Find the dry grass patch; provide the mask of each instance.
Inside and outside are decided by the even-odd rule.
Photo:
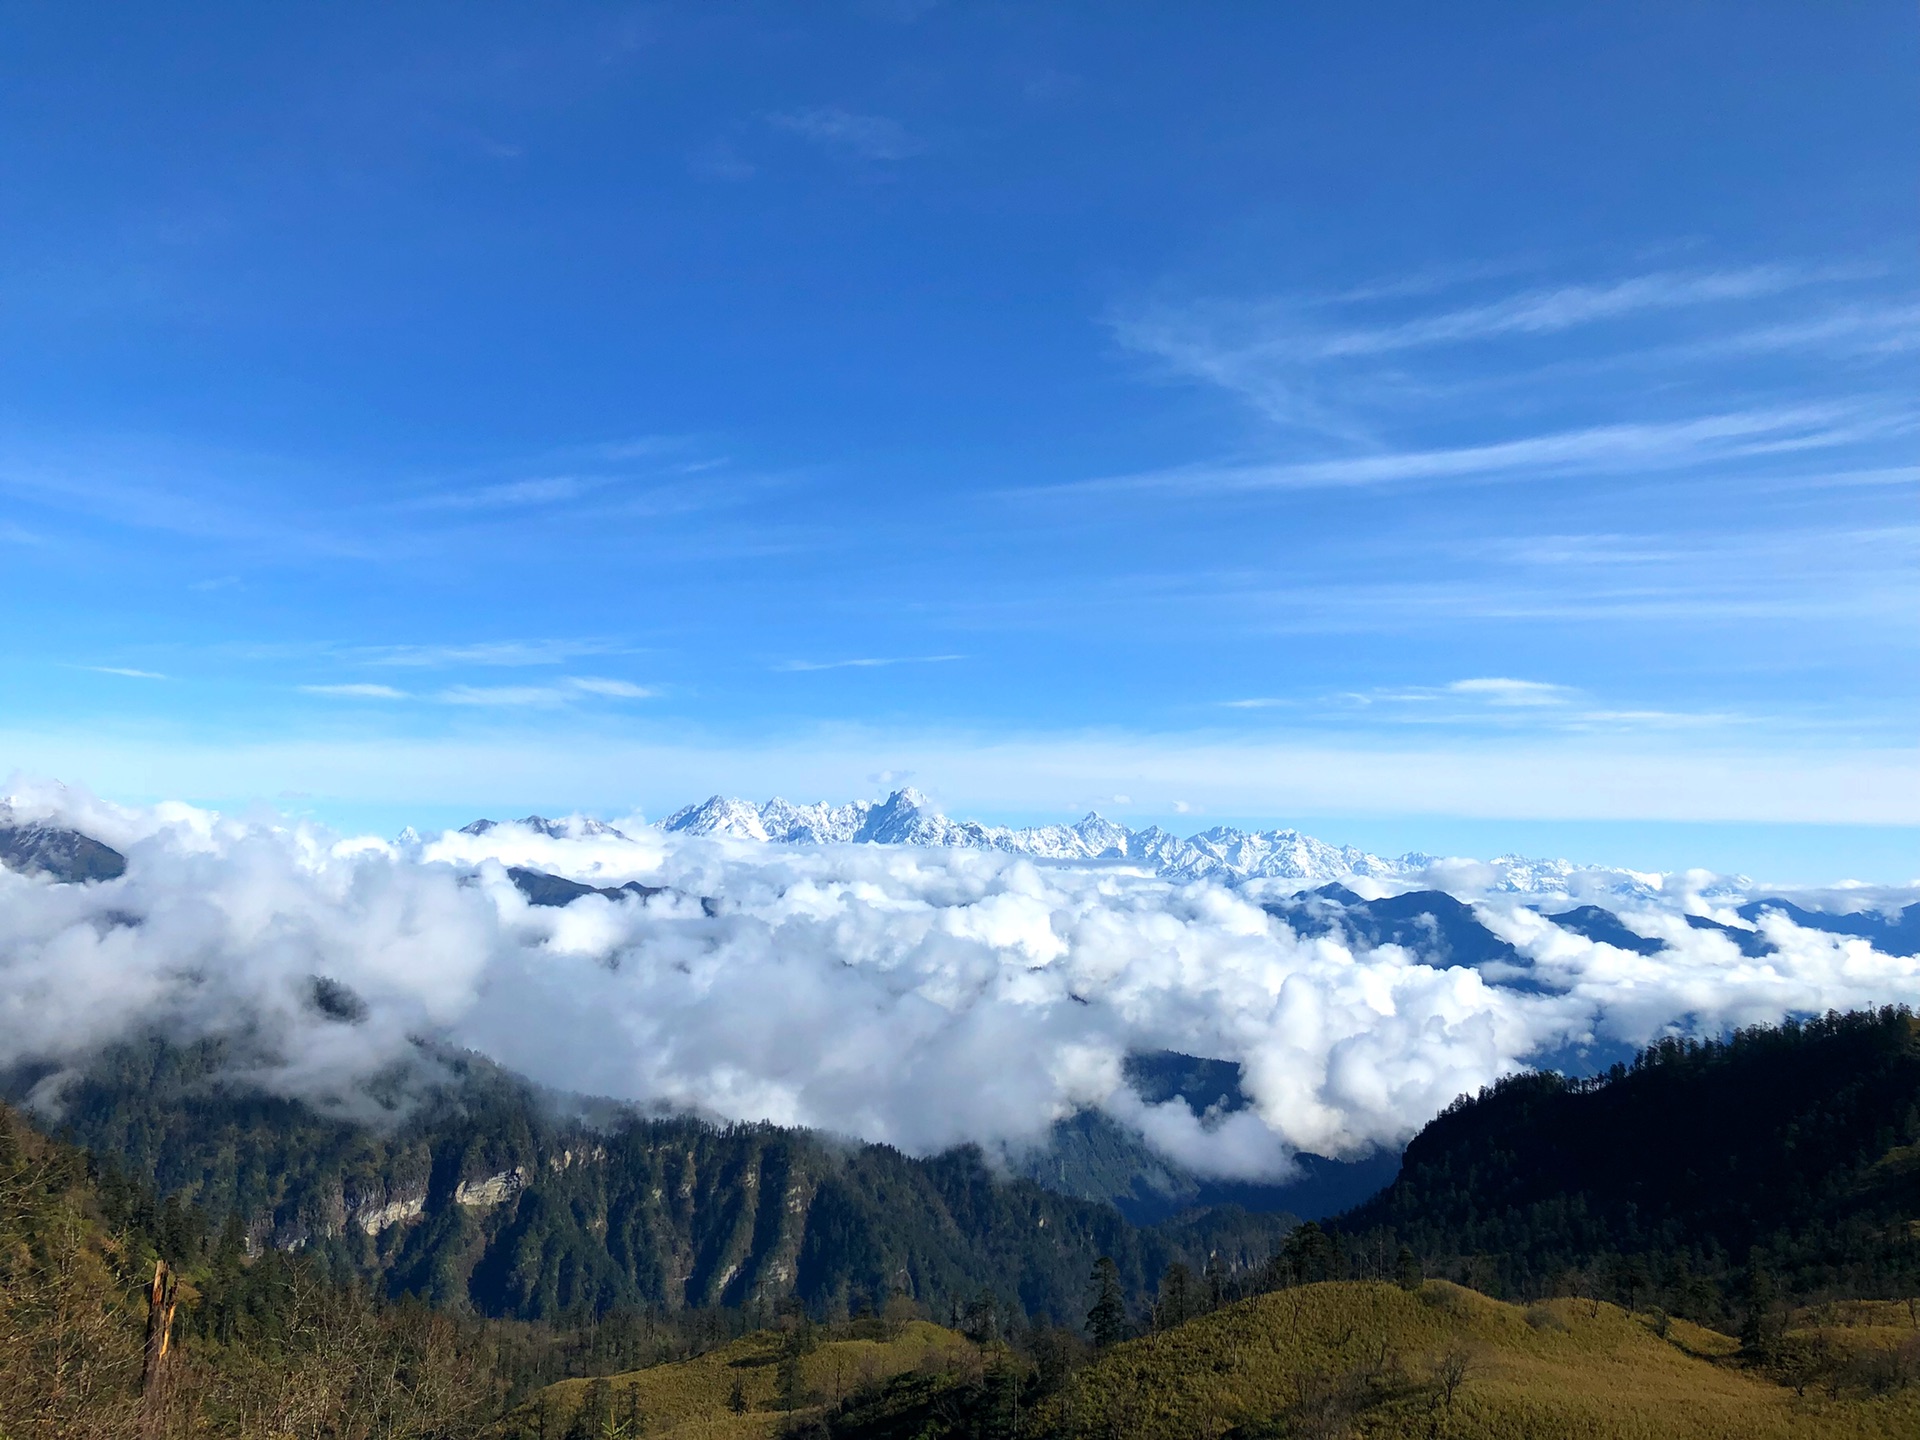
[[[699,1357],[608,1377],[616,1424],[637,1413],[643,1434],[685,1440],[764,1440],[780,1431],[790,1417],[783,1404],[779,1371],[789,1338],[778,1331],[761,1331]],[[816,1348],[798,1358],[801,1411],[837,1403],[859,1389],[910,1371],[974,1373],[984,1364],[980,1350],[962,1336],[928,1322],[912,1320],[886,1338],[831,1338],[821,1330]],[[546,1409],[546,1436],[559,1438],[586,1401],[590,1380],[568,1380],[546,1388],[497,1428],[500,1435],[538,1434],[539,1410]]]
[[[1117,1347],[1086,1370],[1036,1418],[1039,1432],[1103,1440],[1190,1440],[1195,1435],[1425,1437],[1674,1437],[1678,1440],[1744,1440],[1748,1437],[1920,1436],[1920,1398],[1912,1390],[1870,1400],[1810,1399],[1728,1363],[1705,1358],[1732,1342],[1674,1321],[1663,1339],[1644,1318],[1586,1300],[1554,1300],[1522,1309],[1443,1282],[1429,1282],[1413,1294],[1385,1284],[1335,1283],[1308,1286],[1252,1299],[1172,1331]]]

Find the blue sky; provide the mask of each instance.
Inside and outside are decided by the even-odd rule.
[[[667,809],[714,791],[841,799],[912,780],[958,814],[1063,819],[1094,805],[1133,824],[1298,823],[1344,841],[1893,880],[1920,874],[1915,192],[1920,26],[1909,6],[1014,6],[819,5],[0,8],[0,769],[60,777],[117,798],[272,804],[350,824],[435,823],[481,811]]]

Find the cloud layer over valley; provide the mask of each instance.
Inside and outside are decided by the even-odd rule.
[[[1920,960],[1748,906],[1739,888],[1700,873],[1623,886],[1618,872],[1583,875],[1552,899],[1474,890],[1474,867],[1350,883],[1357,895],[1288,900],[1286,885],[1165,879],[1123,864],[1055,863],[1001,851],[890,845],[778,845],[650,828],[504,825],[423,840],[346,839],[270,816],[224,817],[178,805],[122,810],[49,786],[14,796],[15,821],[43,819],[84,831],[126,855],[125,875],[81,885],[0,867],[0,1065],[71,1067],[108,1044],[155,1030],[177,1040],[250,1030],[280,1059],[245,1078],[272,1091],[338,1103],[425,1038],[478,1050],[550,1086],[727,1118],[812,1126],[925,1152],[964,1142],[1016,1149],[1042,1140],[1053,1120],[1099,1107],[1193,1170],[1227,1178],[1280,1178],[1296,1150],[1346,1157],[1400,1143],[1454,1097],[1543,1057],[1814,1012],[1913,1000],[1920,994]],[[1127,1085],[1125,1058],[1160,1050],[1239,1062],[1250,1108],[1201,1118],[1179,1099],[1149,1106]],[[1383,939],[1344,906],[1441,885],[1475,907],[1462,922],[1487,941],[1475,955],[1430,915]],[[517,866],[602,887],[660,887],[535,906],[509,871]],[[1849,891],[1792,897],[1818,910],[1904,907],[1920,893]],[[1544,915],[1597,899],[1626,923],[1609,944],[1603,919],[1557,924]]]

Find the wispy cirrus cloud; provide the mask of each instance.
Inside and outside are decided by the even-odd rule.
[[[442,492],[420,497],[406,503],[405,508],[426,511],[479,511],[521,509],[564,503],[579,498],[602,482],[571,475],[557,475],[490,484],[467,490]]]
[[[1090,490],[1162,490],[1188,493],[1339,488],[1419,482],[1549,476],[1629,467],[1671,469],[1728,462],[1756,456],[1825,449],[1912,432],[1920,418],[1916,413],[1848,404],[1814,404],[1713,414],[1673,421],[1607,424],[1456,447],[1385,449],[1367,454],[1301,462],[1198,464],[1038,488],[1063,492]]]
[[[1507,677],[1469,677],[1436,685],[1409,685],[1343,693],[1332,698],[1332,703],[1343,706],[1403,706],[1430,707],[1448,705],[1456,709],[1463,705],[1477,709],[1522,710],[1563,709],[1584,698],[1582,690],[1562,683]]]
[[[490,685],[457,684],[428,692],[413,692],[383,683],[355,682],[303,684],[297,687],[301,693],[331,699],[391,701],[422,700],[445,705],[511,709],[560,707],[589,699],[633,700],[655,698],[660,690],[623,679],[599,676],[569,676],[551,684]]]
[[[566,683],[569,688],[578,693],[613,698],[637,699],[652,698],[659,694],[658,688],[643,686],[624,680],[602,677],[571,677]]]
[[[768,115],[768,122],[778,129],[794,134],[823,147],[867,161],[895,161],[918,155],[928,147],[897,120],[884,115],[856,113],[837,106],[819,106]]]
[[[568,705],[586,697],[613,699],[650,699],[659,693],[657,689],[614,678],[585,676],[567,678],[553,685],[452,686],[437,692],[434,698],[446,704],[485,707],[522,708],[548,708]]]
[[[1728,271],[1655,273],[1598,284],[1577,284],[1523,291],[1488,303],[1464,307],[1391,325],[1337,330],[1305,339],[1305,353],[1319,357],[1384,354],[1407,349],[1517,335],[1544,335],[1651,311],[1671,310],[1771,296],[1832,278],[1832,272],[1810,271],[1783,266],[1757,266]]]
[[[932,655],[889,657],[860,657],[825,661],[791,660],[783,662],[773,667],[776,671],[784,673],[799,673],[848,669],[878,668],[905,665],[949,663],[967,659],[963,654],[936,654]]]
[[[1445,688],[1449,694],[1481,699],[1492,705],[1508,707],[1564,706],[1577,692],[1568,686],[1546,682],[1501,677],[1465,678],[1449,683]]]
[[[90,672],[126,678],[149,680],[166,680],[172,678],[162,673],[133,667],[94,665],[80,665],[75,667]]]
[[[420,668],[445,668],[470,665],[507,668],[563,665],[580,657],[621,653],[627,648],[604,639],[543,639],[488,641],[462,643],[365,647],[343,653],[343,657],[371,665]]]
[[[1859,278],[1858,270],[1767,265],[1717,271],[1658,272],[1600,282],[1529,288],[1481,302],[1385,322],[1329,319],[1343,309],[1367,308],[1365,303],[1429,294],[1429,287],[1375,286],[1328,298],[1305,295],[1149,303],[1118,308],[1107,316],[1112,332],[1125,347],[1160,358],[1198,378],[1238,388],[1266,367],[1385,356],[1401,352],[1491,339],[1554,335],[1586,326],[1643,315],[1763,299],[1827,283]],[[1813,343],[1871,324],[1896,323],[1912,306],[1852,307],[1822,311],[1793,323],[1767,327],[1776,343]]]
[[[1320,295],[1309,293],[1137,301],[1116,306],[1105,319],[1119,345],[1154,362],[1168,378],[1198,382],[1231,393],[1273,423],[1364,444],[1426,407],[1457,408],[1464,393],[1506,387],[1538,395],[1543,365],[1576,372],[1674,372],[1683,383],[1698,376],[1685,368],[1709,359],[1731,364],[1797,350],[1870,360],[1920,348],[1920,308],[1909,293],[1888,294],[1886,277],[1873,266],[1766,264],[1703,270],[1665,270],[1600,280],[1528,286],[1461,303],[1439,303],[1455,289],[1483,287],[1491,272],[1426,274]]]
[[[372,683],[341,683],[337,684],[310,684],[297,687],[302,693],[325,697],[353,699],[399,700],[409,698],[407,692],[388,685]]]
[[[1847,305],[1819,313],[1744,328],[1668,347],[1656,353],[1658,358],[1674,361],[1814,349],[1842,356],[1892,356],[1920,349],[1920,305],[1909,303]]]
[[[1360,712],[1399,726],[1436,726],[1570,732],[1699,729],[1751,723],[1748,717],[1724,710],[1683,710],[1598,704],[1580,687],[1554,682],[1499,676],[1467,678],[1439,684],[1408,685],[1319,695],[1250,697],[1219,702],[1221,708],[1248,711],[1286,711],[1300,724]]]
[[[569,697],[567,692],[558,686],[481,686],[457,685],[438,691],[434,698],[448,704],[493,707],[543,707],[563,704]]]

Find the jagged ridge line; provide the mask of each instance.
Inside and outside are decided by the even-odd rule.
[[[1440,858],[1415,851],[1389,859],[1349,846],[1335,846],[1291,828],[1255,832],[1222,826],[1184,838],[1156,826],[1134,831],[1093,812],[1075,824],[1015,828],[954,821],[934,809],[926,796],[909,787],[893,792],[886,800],[797,806],[777,797],[763,805],[717,795],[677,811],[658,824],[666,832],[696,835],[720,835],[778,844],[887,843],[996,850],[1054,860],[1138,860],[1165,877],[1178,879],[1255,878],[1326,880],[1353,875],[1393,878],[1419,873]],[[1541,861],[1506,855],[1491,863],[1527,872],[1531,889],[1543,878],[1562,881],[1576,868],[1564,860]]]

